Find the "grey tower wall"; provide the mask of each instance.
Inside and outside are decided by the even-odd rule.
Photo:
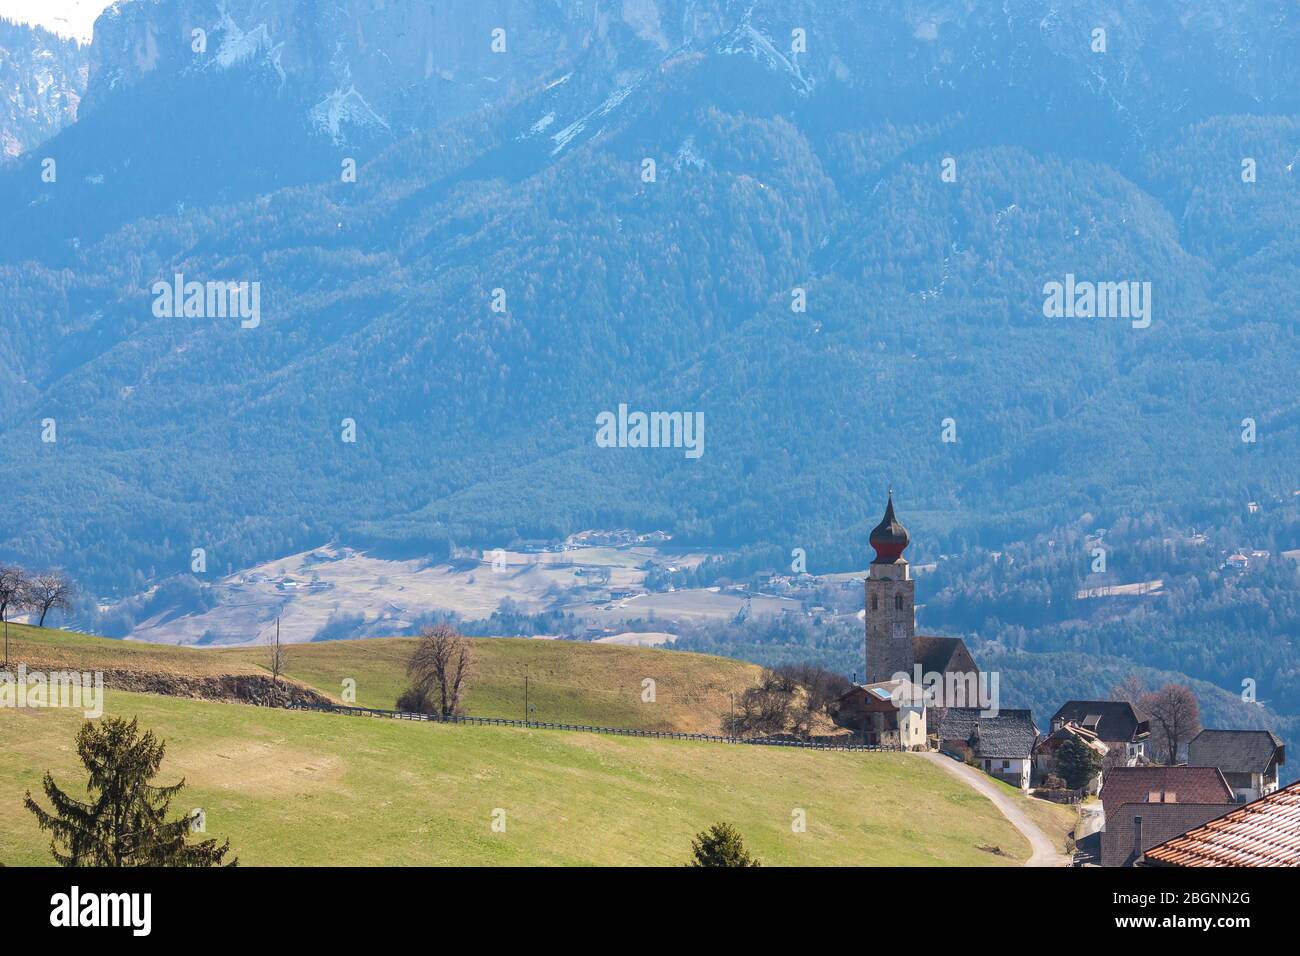
[[[915,660],[915,603],[914,584],[907,561],[901,559],[889,564],[872,564],[865,584],[866,630],[865,645],[867,683],[889,680],[900,671],[911,677]],[[896,599],[901,594],[902,608],[897,607]],[[874,611],[872,597],[877,599]]]

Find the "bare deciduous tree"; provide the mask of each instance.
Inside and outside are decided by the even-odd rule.
[[[3,629],[3,648],[4,664],[7,668],[9,661],[9,639],[7,613],[10,608],[23,606],[26,602],[29,582],[22,568],[15,566],[0,564],[0,625]]]
[[[1140,677],[1135,674],[1130,674],[1124,681],[1113,686],[1110,691],[1110,699],[1127,702],[1136,707],[1140,707],[1140,702],[1149,692],[1147,687]]]
[[[1164,762],[1171,766],[1177,762],[1179,747],[1190,740],[1200,731],[1199,704],[1191,689],[1184,685],[1166,684],[1158,690],[1144,694],[1138,705],[1149,715],[1153,725],[1153,729],[1162,746]]]
[[[279,679],[284,670],[285,656],[284,649],[280,637],[280,624],[278,616],[276,622],[276,628],[274,640],[271,646],[270,659],[270,667],[273,679],[273,685],[278,694]]]
[[[36,575],[28,583],[25,600],[26,605],[39,613],[38,627],[43,627],[45,619],[49,611],[55,609],[66,611],[72,611],[75,587],[70,579],[60,571],[55,570]]]
[[[423,629],[416,649],[409,661],[407,670],[417,697],[431,703],[436,700],[437,713],[444,717],[457,715],[462,712],[461,704],[466,682],[470,675],[474,661],[473,649],[468,639],[448,625],[441,624]]]
[[[30,582],[22,568],[16,566],[0,564],[0,620],[7,620],[7,614],[9,610],[20,607],[25,604]]]

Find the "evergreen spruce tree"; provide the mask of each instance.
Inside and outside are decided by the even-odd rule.
[[[184,779],[172,786],[155,786],[149,782],[158,772],[165,753],[165,743],[156,740],[150,730],[140,736],[135,719],[107,718],[97,725],[87,720],[76,736],[77,751],[89,774],[87,801],[79,801],[59,788],[47,771],[42,785],[53,809],[48,813],[27,792],[24,805],[36,816],[39,827],[52,833],[51,851],[56,862],[66,867],[89,866],[107,867],[154,866],[208,867],[221,865],[229,847],[229,840],[219,847],[214,839],[188,843],[192,820],[188,815],[169,822],[166,818],[172,801],[184,786]],[[237,865],[237,858],[225,865]]]
[[[1087,785],[1101,768],[1102,764],[1100,756],[1092,749],[1078,739],[1071,739],[1062,744],[1058,752],[1058,768],[1068,787],[1077,790]]]
[[[748,852],[738,831],[726,822],[713,825],[709,829],[698,834],[692,842],[693,858],[689,865],[693,867],[757,867],[761,864]]]

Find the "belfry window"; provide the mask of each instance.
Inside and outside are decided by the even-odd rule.
[[[895,604],[896,610],[902,610],[904,606],[902,593],[895,595]]]
[[[878,611],[878,595],[872,595],[871,602],[871,611]]]

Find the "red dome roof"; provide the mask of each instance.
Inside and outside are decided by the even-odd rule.
[[[885,514],[881,521],[872,531],[869,540],[876,553],[873,563],[892,563],[900,559],[903,552],[910,542],[910,537],[906,529],[896,518],[893,506],[891,489]]]

